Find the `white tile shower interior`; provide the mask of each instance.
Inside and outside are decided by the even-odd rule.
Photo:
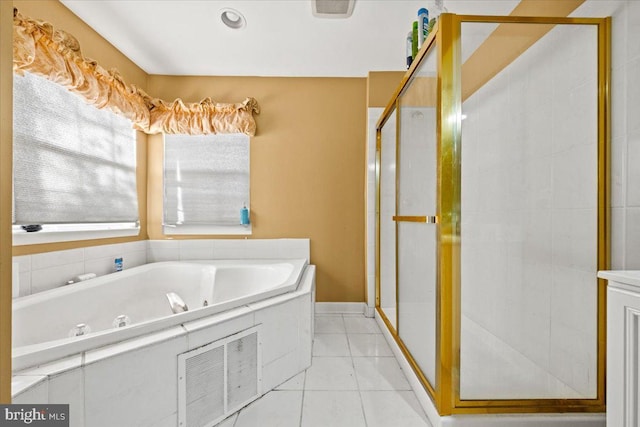
[[[219,424],[218,427],[273,427],[278,426],[329,427],[427,427],[431,426],[375,320],[361,315],[343,314],[316,314],[312,364],[310,368],[291,379]]]
[[[595,397],[597,373],[597,278],[597,81],[596,30],[590,27],[560,26],[555,28],[463,103],[462,170],[462,227],[461,252],[462,278],[461,397],[470,399],[493,398],[536,398]],[[510,372],[510,381],[497,381],[506,370]],[[480,340],[470,331],[480,331],[487,339]],[[463,24],[463,40],[466,27],[482,24]],[[493,372],[494,381],[484,379]]]
[[[394,227],[396,233],[392,248],[397,251],[397,274],[389,280],[391,284],[397,283],[397,328],[399,336],[430,383],[436,384],[437,359],[436,352],[437,274],[438,268],[436,227],[432,224],[408,222],[398,222]],[[421,86],[417,83],[411,85],[399,102],[398,119],[400,124],[397,138],[397,157],[393,156],[397,178],[387,185],[396,185],[397,215],[437,215],[437,183],[436,108],[432,107],[406,105],[412,97],[422,93]],[[420,75],[434,82],[437,75],[433,59],[436,53],[431,52],[418,70]],[[384,219],[387,224],[394,222],[388,217]],[[394,311],[385,309],[385,314],[389,315]]]

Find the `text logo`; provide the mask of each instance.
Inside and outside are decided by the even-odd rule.
[[[52,404],[34,405],[14,404],[12,405],[0,405],[0,427],[13,427],[22,426],[45,427],[69,427],[69,404]]]

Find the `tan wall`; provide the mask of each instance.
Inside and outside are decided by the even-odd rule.
[[[65,29],[79,40],[84,55],[96,60],[105,68],[117,68],[128,83],[135,83],[153,95],[169,100],[180,97],[188,101],[198,101],[207,96],[223,102],[237,102],[248,96],[257,97],[263,113],[257,117],[258,133],[251,143],[251,195],[253,238],[310,237],[312,246],[312,262],[318,266],[318,301],[364,301],[364,178],[363,169],[365,150],[366,79],[345,79],[186,77],[149,76],[57,1],[15,0],[14,4],[24,15],[50,22],[57,28]],[[161,137],[140,135],[138,166],[142,235],[136,238],[108,239],[13,247],[13,255],[21,255],[142,239],[163,238],[161,229],[162,207],[162,162]]]
[[[312,263],[317,264],[317,301],[365,301],[364,234],[364,181],[366,114],[366,78],[294,78],[149,76],[149,92],[168,101],[180,96],[191,103],[208,96],[220,102],[237,102],[248,96],[256,97],[262,111],[256,118],[259,133],[251,140],[250,156],[251,170],[250,184],[253,231],[251,238],[307,237],[311,239]],[[150,137],[149,142],[149,175],[148,204],[149,234],[152,239],[165,238],[162,234],[162,137]]]
[[[12,291],[11,256],[11,228],[12,202],[11,198],[12,174],[12,55],[4,52],[12,52],[12,20],[13,12],[11,2],[0,1],[0,64],[0,403],[6,404],[11,402],[11,324]]]
[[[12,3],[23,15],[52,23],[54,27],[61,29],[76,37],[80,44],[83,55],[96,61],[106,69],[116,68],[127,83],[132,83],[146,90],[148,75],[113,46],[59,2],[51,0],[16,0]],[[147,155],[146,149],[148,136],[138,131],[137,162],[139,204],[141,225],[141,234],[136,237],[92,240],[73,242],[33,245],[17,246],[13,248],[13,255],[23,255],[60,250],[147,239],[146,212],[146,199]],[[11,193],[11,184],[2,183],[1,194],[5,196]],[[11,55],[11,49],[2,49],[2,55],[3,61]],[[11,2],[0,1],[4,3],[9,3],[9,8]]]
[[[462,66],[462,99],[466,100],[489,81],[554,28],[554,25],[532,24],[499,24],[492,33],[474,52]],[[522,0],[511,12],[510,16],[545,16],[566,17],[583,4],[585,0]]]
[[[379,72],[369,72],[367,82],[367,107],[386,107],[394,95],[399,86],[399,85],[406,73],[397,71],[383,72],[377,71]]]
[[[61,3],[56,0],[14,0],[13,5],[18,9],[20,13],[31,18],[49,22],[57,29],[61,29],[71,34],[79,41],[82,53],[86,57],[94,59],[105,69],[117,68],[124,79],[127,83],[133,83],[144,89],[146,88],[147,73],[130,60],[89,26],[81,20]]]

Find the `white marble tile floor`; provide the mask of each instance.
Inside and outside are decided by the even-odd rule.
[[[220,423],[217,427],[316,427],[432,427],[429,422],[400,367],[374,320],[355,315],[330,314],[316,316],[312,366]]]

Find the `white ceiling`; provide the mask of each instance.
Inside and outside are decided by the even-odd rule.
[[[62,3],[148,73],[175,75],[365,77],[369,71],[403,70],[405,62],[405,39],[419,8],[432,3],[428,0],[356,0],[353,15],[346,19],[325,19],[313,17],[311,10],[311,0],[161,0],[157,1],[141,0],[61,0]],[[450,12],[462,14],[509,15],[519,0],[444,0],[444,5]],[[246,17],[247,27],[240,30],[229,30],[220,22],[220,10],[228,7],[236,9]]]

